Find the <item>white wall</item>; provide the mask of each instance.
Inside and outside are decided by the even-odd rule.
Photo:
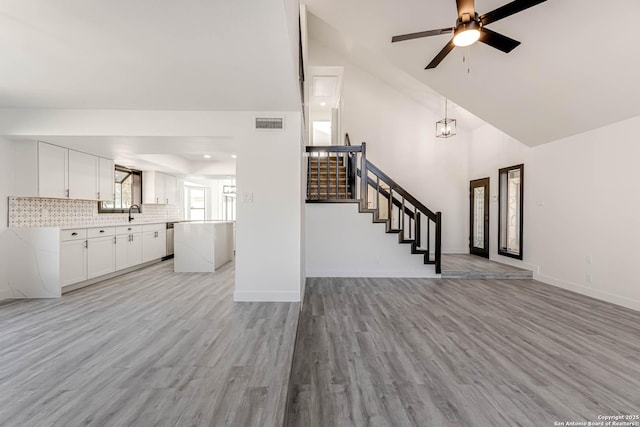
[[[459,127],[457,136],[449,139],[435,138],[435,122],[442,118],[444,111],[432,111],[350,62],[342,55],[311,39],[310,44],[310,65],[327,66],[344,66],[341,123],[342,131],[349,133],[352,144],[367,143],[367,158],[432,210],[443,212],[443,253],[468,253],[468,201],[467,197],[468,187],[467,162],[470,133]]]
[[[358,204],[306,204],[306,271],[308,277],[436,277],[434,265],[425,265],[423,255],[411,255],[410,244],[398,244],[398,234],[386,234],[385,225],[380,223],[372,223],[372,214],[358,213]]]
[[[524,253],[523,265],[533,268],[538,280],[631,308],[640,310],[640,287],[635,263],[640,253],[637,242],[640,235],[640,203],[638,196],[640,145],[636,140],[640,130],[640,116],[632,119],[533,148],[528,148],[488,125],[474,133],[469,156],[469,173],[471,179],[491,176],[491,194],[497,194],[497,168],[524,162]],[[518,265],[519,261],[497,255],[497,203],[491,202],[491,258]],[[592,263],[587,262],[588,256],[592,257]]]
[[[0,137],[0,300],[7,298],[11,295],[8,284],[9,276],[9,264],[8,262],[9,254],[7,226],[8,218],[8,198],[13,192],[14,184],[13,151],[13,143]]]
[[[236,301],[299,301],[304,278],[301,272],[302,228],[302,179],[301,160],[302,156],[301,135],[301,113],[288,113],[285,118],[285,131],[260,130],[248,132],[238,146],[237,169],[237,223],[236,288],[234,297]]]

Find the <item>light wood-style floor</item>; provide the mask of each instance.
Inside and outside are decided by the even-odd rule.
[[[339,279],[321,278],[308,280],[299,328],[289,395],[288,426],[492,426],[553,426],[555,421],[597,421],[597,415],[640,414],[640,313],[578,295],[531,280],[369,279]]]
[[[230,263],[214,274],[188,273],[175,274],[169,261],[67,294],[58,300],[40,300],[18,301],[0,305],[0,426],[50,426],[281,426],[285,415],[286,394],[299,310],[299,303],[233,303],[234,267]]]

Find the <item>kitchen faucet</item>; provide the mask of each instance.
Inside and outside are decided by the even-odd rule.
[[[128,217],[129,222],[133,221],[134,219],[132,215],[132,209],[135,208],[137,209],[138,213],[141,213],[140,207],[136,204],[134,204],[129,207],[129,219]]]

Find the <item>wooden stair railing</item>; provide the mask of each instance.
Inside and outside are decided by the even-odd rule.
[[[308,157],[307,182],[307,203],[330,203],[351,202],[359,204],[359,211],[373,214],[373,223],[386,223],[386,233],[398,233],[398,243],[411,244],[411,253],[423,255],[425,264],[433,264],[437,274],[441,274],[441,257],[442,217],[441,212],[433,212],[366,158],[366,143],[359,146],[311,146],[306,149]]]

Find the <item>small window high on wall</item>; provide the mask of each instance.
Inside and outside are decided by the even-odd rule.
[[[499,170],[499,209],[498,244],[498,254],[518,259],[523,259],[523,180],[524,164],[503,168]]]

